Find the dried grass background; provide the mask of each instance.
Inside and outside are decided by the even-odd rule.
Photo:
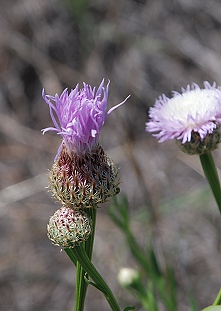
[[[120,168],[122,193],[128,194],[134,232],[143,247],[151,231],[159,260],[163,266],[165,257],[175,270],[179,295],[179,310],[188,311],[189,293],[195,296],[201,309],[212,303],[219,289],[221,277],[221,229],[219,213],[200,168],[198,158],[183,156],[173,142],[161,144],[144,131],[149,106],[153,105],[155,98],[164,93],[169,96],[171,90],[179,90],[183,86],[196,81],[201,87],[204,80],[221,84],[221,5],[219,0],[124,0],[120,1],[88,0],[0,0],[0,201],[0,311],[68,311],[73,309],[75,282],[75,270],[65,253],[52,245],[46,236],[46,226],[49,218],[59,206],[47,192],[47,171],[51,166],[61,139],[52,133],[42,136],[40,129],[52,125],[47,106],[41,98],[42,87],[49,94],[60,93],[64,87],[72,88],[78,83],[84,82],[97,86],[103,77],[111,80],[109,107],[120,102],[130,93],[131,97],[126,104],[110,115],[101,134],[101,144]],[[118,284],[116,277],[120,268],[126,266],[136,267],[126,246],[122,235],[108,217],[108,204],[99,209],[93,261],[110,285],[122,306],[137,304]],[[110,310],[102,295],[93,288],[89,288],[85,311]],[[219,149],[215,153],[217,166],[221,169],[221,153]],[[142,310],[141,306],[137,305],[137,310]]]

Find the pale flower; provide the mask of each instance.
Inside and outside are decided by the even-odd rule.
[[[150,132],[162,142],[173,139],[175,138],[183,151],[189,154],[201,154],[215,149],[220,141],[221,108],[221,92],[220,88],[217,88],[214,82],[211,86],[208,82],[204,82],[204,88],[202,89],[196,84],[188,85],[186,89],[181,88],[183,93],[173,92],[173,97],[169,98],[164,95],[160,96],[156,101],[154,107],[150,108],[149,115],[149,120],[146,124],[146,130]]]

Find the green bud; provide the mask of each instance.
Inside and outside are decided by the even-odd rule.
[[[72,248],[79,245],[82,242],[86,241],[92,233],[92,222],[91,218],[87,214],[87,213],[81,210],[74,210],[68,207],[62,207],[56,211],[52,217],[51,217],[47,226],[48,233],[48,237],[52,242],[55,245],[59,246],[63,248]]]

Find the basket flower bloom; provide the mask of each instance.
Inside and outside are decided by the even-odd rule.
[[[61,135],[70,155],[73,151],[76,154],[81,155],[91,151],[96,146],[98,142],[100,130],[104,124],[106,117],[116,108],[125,102],[125,101],[117,105],[108,111],[107,112],[108,92],[109,82],[105,88],[103,80],[97,90],[86,83],[83,84],[83,88],[79,90],[79,85],[77,85],[69,94],[66,88],[59,97],[58,93],[55,96],[45,95],[44,89],[42,95],[44,100],[49,105],[50,113],[54,126],[43,129],[43,134],[48,131],[55,131],[60,135]]]
[[[108,115],[115,109],[124,103],[128,97],[122,102],[107,111],[108,93],[109,82],[105,88],[103,80],[97,90],[84,82],[82,90],[78,85],[69,93],[66,88],[61,95],[50,96],[43,93],[43,98],[49,106],[50,112],[54,127],[49,127],[43,130],[43,133],[51,130],[57,132],[63,139],[49,174],[49,189],[54,197],[64,205],[69,208],[78,209],[82,209],[94,207],[98,204],[106,202],[108,198],[115,195],[120,191],[119,184],[118,170],[98,142],[100,131]]]
[[[202,154],[215,149],[220,141],[221,108],[221,92],[220,88],[217,88],[214,82],[211,86],[208,82],[204,82],[204,88],[202,89],[196,84],[188,85],[186,89],[181,88],[183,93],[173,92],[173,97],[169,98],[164,95],[160,96],[156,101],[154,107],[150,108],[149,115],[149,120],[146,124],[146,129],[148,132],[155,133],[152,135],[159,139],[159,142],[163,142],[167,140],[176,139],[179,146],[186,154]]]

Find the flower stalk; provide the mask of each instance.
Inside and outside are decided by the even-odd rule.
[[[77,267],[76,265],[77,270],[76,275],[76,289],[75,304],[74,311],[83,311],[84,309],[84,303],[85,301],[88,284],[85,279],[85,271],[82,267],[79,261],[77,261]],[[85,250],[90,261],[92,257],[95,231],[96,219],[97,208],[92,208],[87,210],[87,212],[89,216],[92,220],[92,233],[88,239],[84,244]]]
[[[86,253],[85,248],[81,245],[71,249],[65,249],[66,252],[70,259],[75,262],[77,261],[79,262],[83,269],[94,282],[95,282],[96,288],[99,288],[103,293],[112,310],[115,311],[120,311],[120,307],[115,298],[111,290],[104,280],[100,274],[91,262]]]
[[[213,193],[215,199],[220,212],[221,214],[221,190],[219,178],[215,164],[211,153],[208,153],[200,155],[200,159],[202,167],[204,171],[206,177]]]
[[[76,283],[75,300],[75,304],[74,311],[83,311],[84,309],[84,305],[86,296],[87,288],[87,284],[84,279],[84,276],[85,272],[82,267],[80,263],[77,260],[76,273]]]

